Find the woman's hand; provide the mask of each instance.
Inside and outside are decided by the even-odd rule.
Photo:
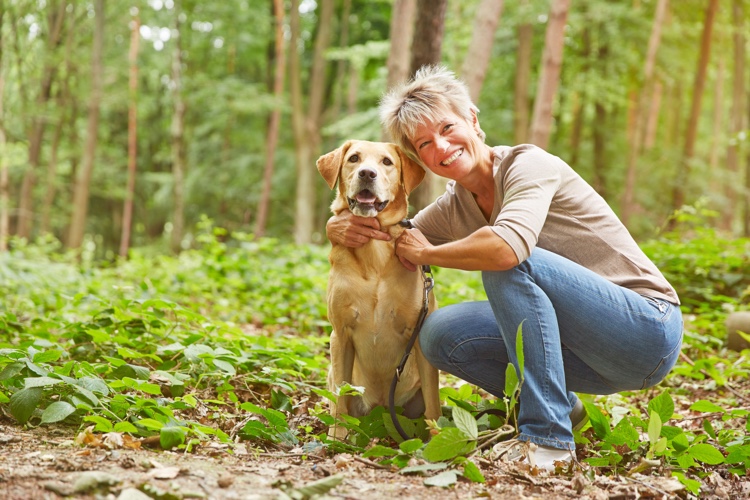
[[[399,258],[402,264],[408,269],[412,271],[416,271],[418,265],[429,264],[426,260],[426,251],[433,247],[422,233],[417,229],[406,229],[399,237],[396,241],[396,254]]]
[[[340,245],[352,248],[359,248],[373,238],[379,240],[388,241],[392,238],[389,234],[380,230],[380,223],[376,218],[364,217],[360,217],[353,214],[348,210],[345,210],[339,214],[332,216],[328,221],[326,225],[326,235],[333,245]]]

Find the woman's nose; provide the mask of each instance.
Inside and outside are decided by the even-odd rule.
[[[444,138],[441,137],[436,140],[436,144],[439,150],[444,152],[448,149],[450,142]]]

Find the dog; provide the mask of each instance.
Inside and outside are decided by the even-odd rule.
[[[372,239],[360,248],[350,248],[334,244],[329,255],[330,270],[327,294],[328,316],[333,328],[330,339],[331,364],[327,380],[329,390],[334,391],[346,383],[365,388],[362,396],[340,395],[330,411],[338,422],[338,415],[364,416],[377,405],[388,406],[390,385],[423,307],[425,285],[420,273],[406,270],[395,253],[395,241],[404,230],[399,224],[408,214],[408,195],[424,179],[425,171],[395,144],[361,141],[347,141],[341,147],[319,158],[315,165],[332,190],[338,181],[338,190],[330,209],[335,215],[349,209],[354,215],[377,218],[381,229],[391,235],[390,241]],[[415,418],[423,414],[428,419],[436,419],[441,415],[438,371],[424,358],[417,341],[400,377],[395,394],[395,404],[404,408],[406,417]],[[328,433],[333,437],[344,438],[347,430],[334,424]],[[438,308],[435,299],[430,291],[428,313]]]

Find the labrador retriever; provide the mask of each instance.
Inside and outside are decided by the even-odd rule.
[[[390,241],[372,239],[360,248],[349,248],[334,244],[329,255],[330,271],[327,295],[328,316],[333,328],[330,340],[331,366],[328,375],[328,389],[334,391],[345,383],[365,388],[361,396],[341,395],[331,409],[338,422],[338,415],[362,416],[378,405],[388,406],[390,384],[418,319],[424,300],[424,284],[420,273],[407,271],[395,254],[395,241],[404,229],[398,223],[406,217],[408,210],[407,196],[424,178],[424,170],[393,144],[362,141],[348,141],[339,148],[319,158],[316,167],[332,189],[338,184],[338,191],[330,209],[336,215],[348,209],[357,216],[378,218],[381,229],[392,235]],[[438,370],[430,365],[421,352],[417,341],[396,388],[395,405],[404,407],[406,417],[415,418],[423,414],[429,419],[437,419],[440,415]],[[344,428],[334,425],[328,434],[341,438],[347,434]],[[430,294],[428,312],[437,308],[435,298]]]

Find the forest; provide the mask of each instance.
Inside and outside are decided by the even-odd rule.
[[[192,0],[0,0],[0,333],[0,496],[4,498],[314,498],[329,495],[352,498],[519,497],[560,498],[742,498],[750,496],[750,187],[750,87],[748,81],[749,0],[223,0],[215,3]],[[402,440],[382,406],[366,417],[346,419],[347,439],[329,439],[329,404],[339,396],[326,389],[331,327],[325,310],[329,244],[324,233],[333,194],[315,168],[316,159],[349,139],[386,140],[376,110],[382,94],[425,64],[443,64],[467,82],[489,145],[535,144],[562,158],[602,195],[679,294],[685,326],[681,356],[667,379],[653,389],[582,398],[591,422],[576,433],[576,461],[554,475],[494,464],[484,453],[517,412],[518,388],[510,387],[500,400],[446,373],[440,379],[443,416],[436,422],[398,417],[413,439]],[[436,295],[441,305],[485,298],[479,275],[435,267]],[[443,192],[444,182],[430,175],[409,199],[414,212]],[[488,415],[486,409],[503,409],[506,416]]]

